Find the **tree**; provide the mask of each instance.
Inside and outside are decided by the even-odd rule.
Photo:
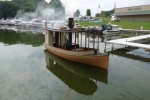
[[[37,2],[36,2],[33,0],[11,0],[18,5],[19,5],[20,10],[27,12],[34,11],[35,10],[37,6]]]
[[[35,2],[27,2],[23,4],[21,8],[23,10],[26,12],[34,11],[36,8],[36,4],[33,3]]]
[[[95,17],[100,17],[102,15],[100,13],[96,13]]]
[[[73,16],[75,17],[79,17],[80,15],[80,11],[78,10],[80,9],[76,10],[76,13],[75,11]]]
[[[46,6],[49,6],[47,2],[44,0],[13,0],[9,1],[11,0],[7,1],[6,0],[4,1],[0,1],[0,18],[4,18],[2,17],[6,18],[12,16],[10,17],[14,17],[17,12],[17,11],[22,12],[30,12],[35,11],[38,5],[39,4],[43,3],[44,5],[44,2]]]
[[[86,16],[91,16],[91,10],[89,9],[87,9],[86,14]]]
[[[35,3],[40,2],[46,1],[44,0],[33,0]]]
[[[101,17],[109,17],[114,13],[114,9],[113,9],[109,11],[101,11]]]
[[[0,18],[4,18],[5,19],[8,17],[15,17],[16,14],[19,9],[19,6],[17,5],[13,2],[8,1],[4,1],[0,3],[0,7],[1,11],[0,12]]]

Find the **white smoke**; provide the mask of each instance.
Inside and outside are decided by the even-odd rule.
[[[68,14],[68,17],[72,17],[73,15],[73,8],[75,8],[73,4],[72,0],[60,0],[63,5],[64,5],[66,13],[67,16]],[[52,1],[50,0],[44,0],[49,3],[50,2]]]
[[[58,20],[61,21],[65,21],[70,17],[72,17],[73,13],[71,11],[71,7],[69,7],[69,4],[70,0],[61,0],[62,4],[64,5],[66,14],[61,16],[60,15],[58,12],[57,14],[53,8],[51,8],[45,4],[41,3],[38,3],[37,6],[36,10],[33,12],[26,12],[24,13],[23,11],[19,10],[16,15],[16,18],[32,19],[37,19],[48,20],[55,21],[53,20],[58,21]],[[63,10],[62,11],[63,13]]]
[[[74,7],[72,3],[72,0],[61,0],[62,3],[65,7],[66,14],[67,18],[72,17],[73,17],[73,12],[74,14],[73,7]]]
[[[63,8],[61,12],[59,9],[59,12],[54,12],[57,11],[46,4],[44,3],[38,3],[37,6],[36,10],[33,12],[24,12],[20,10],[17,12],[16,17],[17,18],[21,18],[25,19],[25,21],[31,20],[32,19],[36,19],[47,20],[47,27],[50,28],[56,28],[60,27],[65,26],[68,21],[68,18],[73,17],[73,13],[74,11],[72,9],[73,5],[72,7],[71,3],[72,5],[71,0],[60,0],[64,7],[64,9]],[[65,13],[64,15],[64,10],[65,8]]]

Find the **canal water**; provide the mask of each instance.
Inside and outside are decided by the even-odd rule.
[[[43,45],[44,41],[44,35],[41,33],[37,33],[28,31],[24,32],[18,32],[10,30],[2,29],[0,31],[0,100],[148,100],[150,96],[150,61],[146,61],[142,59],[135,59],[127,56],[123,56],[115,54],[110,53],[109,58],[109,65],[108,70],[106,70],[68,61],[58,57],[50,53],[45,49]],[[103,41],[101,44],[105,47]]]

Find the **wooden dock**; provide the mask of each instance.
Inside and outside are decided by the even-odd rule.
[[[135,41],[143,40],[146,39],[144,40],[148,39],[146,40],[150,41],[150,34],[146,35],[138,36],[135,37],[125,38],[113,40],[107,41],[105,43],[105,52],[106,50],[106,44],[116,44],[128,46],[142,48],[150,50],[150,45],[146,44],[136,43]]]
[[[138,33],[146,34],[150,34],[150,30],[144,30],[140,29],[142,30],[134,29],[122,29],[121,28],[120,33],[134,33],[138,34],[136,33],[140,34]]]

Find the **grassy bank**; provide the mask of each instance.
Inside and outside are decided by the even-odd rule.
[[[143,30],[150,30],[150,22],[113,22],[113,24],[118,24],[116,25],[122,26],[123,29],[136,29],[140,30],[141,28],[141,26],[143,26]]]
[[[150,30],[150,22],[112,22],[111,23],[110,18],[100,18],[104,20],[104,22],[95,23],[91,22],[86,22],[82,21],[78,22],[81,23],[79,24],[85,27],[90,26],[96,26],[109,23],[116,24],[123,28],[124,29],[136,29],[140,30],[141,28],[141,26],[143,26],[143,30]]]

